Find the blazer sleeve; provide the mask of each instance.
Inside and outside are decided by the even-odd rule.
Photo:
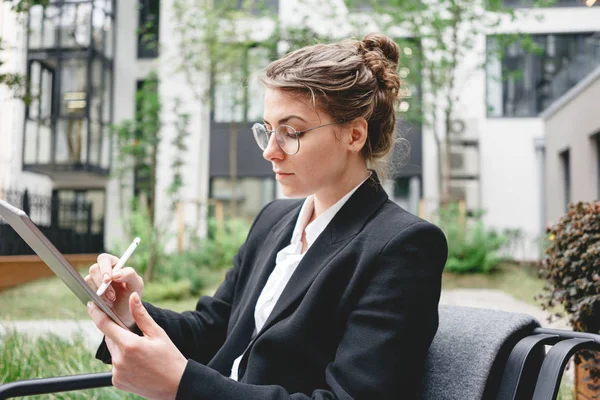
[[[441,288],[441,275],[447,256],[447,245],[445,237],[440,229],[426,222],[417,222],[397,234],[385,245],[364,277],[365,284],[359,289],[354,306],[350,312],[334,361],[329,364],[324,372],[328,387],[319,389],[310,394],[296,393],[287,393],[284,387],[252,385],[236,382],[197,362],[189,360],[178,389],[177,399],[192,399],[196,400],[222,398],[237,400],[302,400],[363,399],[367,400],[408,399],[416,397],[427,352],[438,326],[438,305]]]
[[[199,300],[194,311],[187,311],[180,313],[156,307],[144,301],[144,305],[150,316],[164,329],[171,340],[187,359],[191,359],[203,364],[208,363],[225,341],[229,319],[234,299],[237,279],[244,258],[246,243],[244,243],[238,251],[233,260],[233,267],[227,272],[224,280],[213,296],[203,296]],[[110,353],[104,339],[96,352],[96,358],[108,364],[112,362]],[[249,236],[263,212],[270,206],[270,202],[259,213],[250,229]],[[134,326],[133,331],[141,335],[139,328]]]

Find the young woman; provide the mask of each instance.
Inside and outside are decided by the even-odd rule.
[[[135,334],[119,327],[91,303],[88,313],[106,337],[96,357],[113,364],[113,385],[152,399],[227,399],[238,400],[303,399],[406,399],[418,397],[419,383],[426,354],[437,328],[441,275],[448,254],[444,234],[435,226],[403,210],[387,198],[374,169],[381,171],[395,143],[395,111],[400,85],[397,69],[400,49],[386,35],[370,34],[360,41],[353,40],[302,48],[269,65],[265,74],[264,123],[254,124],[253,133],[265,159],[270,162],[285,196],[301,200],[276,200],[266,205],[255,220],[223,283],[212,297],[201,297],[194,311],[177,313],[140,302],[144,281],[131,267],[111,274],[118,258],[102,253],[85,280],[94,289],[110,279],[114,281],[104,296]]]

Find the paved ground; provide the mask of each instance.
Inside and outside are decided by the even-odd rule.
[[[468,306],[473,307],[494,309],[512,312],[525,313],[533,316],[539,321],[542,326],[557,329],[566,329],[571,330],[566,319],[567,318],[548,323],[547,319],[548,314],[540,308],[518,300],[502,291],[485,289],[456,289],[442,292],[440,303],[445,304]]]
[[[520,301],[501,291],[484,289],[457,289],[442,292],[441,304],[447,304],[496,309],[513,312],[519,312],[529,314],[538,319],[542,325],[560,329],[570,329],[564,319],[548,324],[547,319],[547,313],[536,307]],[[38,336],[50,332],[65,338],[71,337],[78,332],[83,332],[88,346],[93,349],[100,343],[102,336],[91,321],[49,320],[39,321],[0,321],[0,336],[9,327],[13,328],[20,332],[26,332],[34,336]]]

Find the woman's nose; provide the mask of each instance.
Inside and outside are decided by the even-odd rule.
[[[282,150],[277,142],[276,135],[274,132],[269,138],[267,145],[263,152],[263,156],[265,159],[270,161],[274,159],[282,159],[285,157],[285,153]]]

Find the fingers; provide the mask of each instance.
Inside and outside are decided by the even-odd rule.
[[[144,306],[141,302],[141,297],[135,292],[131,294],[129,300],[129,304],[132,315],[137,325],[144,335],[148,337],[155,337],[164,334],[164,330],[160,327],[148,313]]]
[[[97,258],[99,269],[99,273],[101,278],[101,282],[109,282],[112,278],[112,270],[114,266],[118,263],[118,257],[106,253],[102,253]]]
[[[123,283],[127,285],[127,287],[136,292],[141,293],[144,287],[144,283],[142,278],[132,267],[126,267],[118,271],[113,274],[113,281]]]
[[[108,338],[109,338],[115,342],[118,343],[126,337],[126,334],[130,334],[130,332],[122,328],[114,322],[101,310],[92,302],[88,302],[87,305],[88,314],[94,323],[101,332]]]
[[[87,284],[92,290],[97,291],[98,287],[100,287],[103,282],[101,275],[100,268],[98,263],[92,265],[89,269],[89,275],[83,278]],[[116,295],[114,289],[110,286],[105,292],[103,296],[110,302],[114,302],[116,299]]]

